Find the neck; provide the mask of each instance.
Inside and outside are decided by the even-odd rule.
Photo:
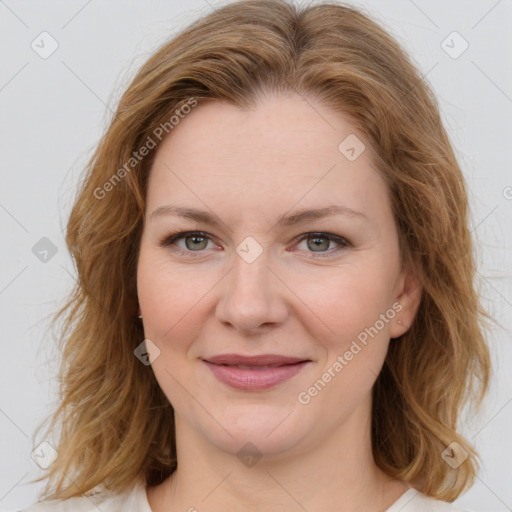
[[[242,509],[251,512],[281,512],[301,509],[310,512],[357,512],[361,511],[385,512],[409,486],[405,483],[387,476],[375,465],[371,450],[371,433],[368,413],[363,407],[344,422],[343,427],[331,433],[313,446],[306,446],[305,442],[281,454],[269,456],[265,455],[253,465],[246,465],[233,453],[229,453],[214,446],[181,419],[176,416],[176,428],[178,459],[178,467],[171,477],[160,485],[158,490],[148,490],[148,498],[153,511],[167,510],[207,510],[211,512]]]

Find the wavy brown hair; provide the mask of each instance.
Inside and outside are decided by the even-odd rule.
[[[59,428],[58,440],[54,442],[59,456],[39,480],[48,479],[44,494],[47,499],[63,499],[84,494],[99,484],[121,492],[142,475],[149,486],[164,481],[177,468],[173,409],[157,382],[150,366],[144,366],[133,354],[145,336],[137,314],[136,267],[143,223],[148,175],[158,146],[126,172],[101,198],[99,192],[162,125],[192,99],[198,103],[224,99],[241,108],[252,107],[262,92],[294,92],[302,96],[315,97],[334,110],[348,116],[375,153],[374,164],[387,183],[399,236],[402,263],[413,264],[423,289],[419,312],[407,333],[392,343],[373,391],[372,444],[376,464],[389,475],[409,482],[426,494],[451,502],[473,482],[477,466],[477,453],[457,431],[459,414],[466,403],[479,404],[489,384],[490,360],[483,334],[486,318],[476,290],[473,247],[468,224],[468,202],[464,180],[440,116],[434,93],[399,44],[368,15],[350,6],[327,3],[302,8],[277,0],[253,0],[231,3],[203,17],[161,47],[140,69],[121,99],[114,116],[89,163],[69,218],[66,241],[76,265],[77,283],[67,302],[53,320],[63,320],[59,347],[62,353],[59,405],[49,418],[48,436]],[[440,455],[454,440],[470,456],[456,469],[452,469]]]

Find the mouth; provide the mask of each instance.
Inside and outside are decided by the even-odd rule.
[[[245,356],[234,354],[223,354],[202,360],[209,368],[219,381],[233,388],[248,391],[257,391],[271,388],[291,378],[297,374],[307,365],[313,361],[305,359],[272,354],[268,354],[256,356]]]

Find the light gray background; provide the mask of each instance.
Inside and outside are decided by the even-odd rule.
[[[48,329],[48,315],[53,313],[73,284],[73,266],[65,248],[63,231],[80,173],[105,127],[114,107],[130,77],[158,45],[201,14],[207,13],[221,4],[212,0],[162,0],[133,2],[89,0],[34,1],[0,0],[0,90],[1,158],[0,219],[2,247],[0,277],[1,352],[0,365],[0,511],[17,510],[35,502],[41,485],[27,484],[40,471],[30,454],[39,440],[32,440],[33,431],[56,399],[56,358],[54,336]],[[479,275],[485,305],[500,324],[490,336],[495,372],[491,392],[480,417],[471,416],[463,430],[481,452],[483,467],[473,488],[457,501],[462,506],[481,512],[512,511],[511,442],[512,413],[511,340],[512,298],[511,284],[512,148],[512,72],[510,64],[512,0],[443,1],[411,0],[351,0],[352,4],[365,7],[401,41],[437,92],[444,119],[470,189],[473,233],[479,246]],[[45,60],[30,47],[44,30],[50,33],[60,46]],[[57,253],[44,263],[33,254],[32,247],[44,236],[56,245]],[[455,59],[465,43],[451,32],[457,31],[470,47]]]

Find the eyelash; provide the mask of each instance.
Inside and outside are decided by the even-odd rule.
[[[167,247],[174,246],[172,250],[182,255],[194,257],[200,257],[202,252],[205,252],[205,249],[197,251],[184,250],[173,244],[183,238],[190,238],[195,236],[211,240],[210,236],[206,232],[200,231],[182,231],[174,234],[168,235],[159,242],[160,247]],[[309,251],[313,256],[313,258],[323,258],[332,256],[334,252],[338,253],[338,251],[351,246],[351,244],[345,238],[328,233],[318,232],[311,232],[303,234],[299,237],[297,243],[307,239],[316,237],[321,238],[325,238],[338,244],[339,244],[339,247],[331,251],[323,251],[316,253],[313,251]]]

